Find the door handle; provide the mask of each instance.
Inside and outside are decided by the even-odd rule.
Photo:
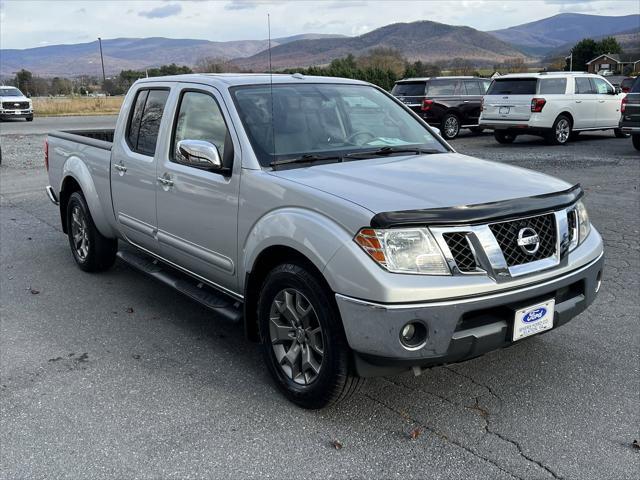
[[[171,180],[167,178],[163,177],[157,177],[158,182],[164,186],[170,187],[174,185],[174,182]]]
[[[120,164],[114,164],[114,168],[120,172],[124,172],[123,173],[127,171],[127,169],[124,165]]]
[[[463,103],[469,103],[469,100],[464,100]]]
[[[604,100],[599,100],[599,103],[603,103],[606,101]]]
[[[582,103],[582,100],[576,100],[575,103]]]

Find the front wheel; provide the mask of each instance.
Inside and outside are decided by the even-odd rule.
[[[111,267],[115,261],[117,250],[117,240],[104,237],[97,229],[92,218],[84,196],[79,192],[74,192],[69,199],[66,210],[67,232],[72,253],[77,264],[82,270],[89,272],[96,272],[105,270]]]
[[[33,120],[33,116],[28,116],[30,117],[26,117],[26,121],[28,122],[32,122]]]
[[[511,133],[499,130],[495,130],[494,132],[494,136],[497,142],[501,144],[510,144],[514,142],[516,138],[516,135]]]
[[[569,140],[571,136],[572,132],[572,126],[571,121],[568,117],[564,115],[560,115],[555,121],[551,130],[546,137],[547,143],[551,145],[562,145],[566,144]]]
[[[454,139],[459,134],[460,128],[460,122],[458,118],[455,114],[449,113],[444,116],[441,123],[441,129],[442,135],[446,140]]]
[[[616,138],[627,138],[631,135],[628,133],[626,133],[622,131],[622,130],[618,128],[619,129],[614,129],[614,134]]]
[[[274,268],[267,276],[263,284],[258,304],[258,315],[260,326],[260,336],[264,360],[279,390],[291,401],[303,408],[318,409],[346,399],[356,392],[364,380],[352,374],[350,362],[350,351],[343,330],[339,313],[332,294],[317,277],[304,266],[294,263],[285,263]]]
[[[634,147],[636,150],[640,150],[640,134],[635,134],[633,135],[632,136],[632,143]]]

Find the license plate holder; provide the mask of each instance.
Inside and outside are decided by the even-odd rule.
[[[502,106],[500,107],[499,108],[499,114],[506,115],[510,113],[510,107],[508,106]]]
[[[543,302],[517,310],[514,317],[513,334],[512,340],[515,341],[534,335],[553,328],[555,303],[555,299],[553,298]]]

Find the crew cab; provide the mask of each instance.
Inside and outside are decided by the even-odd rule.
[[[563,325],[588,307],[600,288],[603,265],[603,241],[589,220],[581,187],[532,171],[458,154],[416,114],[382,89],[361,81],[298,75],[221,75],[197,74],[137,80],[126,96],[114,130],[51,132],[47,138],[45,157],[50,182],[45,191],[58,208],[75,263],[87,273],[108,269],[118,258],[218,313],[218,320],[242,324],[248,338],[260,342],[266,365],[280,391],[304,408],[320,408],[350,396],[366,377],[411,371],[417,374],[429,366],[462,361]]]
[[[564,144],[584,131],[613,130],[617,138],[627,137],[618,127],[621,100],[624,96],[619,87],[614,87],[604,78],[598,75],[581,72],[543,72],[532,74],[509,74],[494,79],[491,84],[484,98],[480,122],[481,127],[494,129],[494,136],[499,143],[512,143],[518,135],[526,134],[543,136],[549,144],[556,145]]]
[[[631,135],[633,145],[636,150],[640,150],[640,77],[636,77],[634,82],[630,89],[629,93],[622,99],[621,106],[621,116],[619,124],[620,131]]]
[[[445,77],[409,78],[396,81],[391,93],[409,107],[429,124],[439,128],[443,137],[448,140],[456,138],[462,128],[467,128],[477,133],[483,131],[478,125],[482,97],[490,84],[490,80],[482,78],[469,76],[453,76]]]
[[[33,121],[33,108],[31,99],[25,96],[18,88],[10,86],[0,86],[0,120],[19,118],[23,118],[29,121]]]

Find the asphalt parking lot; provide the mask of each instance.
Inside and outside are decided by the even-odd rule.
[[[586,135],[564,147],[549,147],[535,137],[521,137],[512,145],[498,145],[491,135],[465,134],[451,143],[458,152],[543,171],[584,186],[591,220],[602,234],[606,245],[605,280],[599,297],[589,310],[564,327],[465,363],[435,368],[416,378],[409,375],[371,380],[350,402],[319,412],[304,411],[287,402],[272,386],[256,345],[246,342],[240,328],[229,326],[202,307],[120,263],[107,273],[90,276],[75,267],[55,209],[42,190],[47,181],[42,160],[43,130],[86,126],[87,119],[37,119],[32,123],[1,123],[0,130],[3,156],[0,177],[0,479],[43,478],[348,478],[514,479],[636,479],[640,470],[640,451],[631,444],[640,437],[640,296],[640,157],[629,139],[616,139],[611,132]],[[116,118],[104,116],[91,126],[109,126]]]

